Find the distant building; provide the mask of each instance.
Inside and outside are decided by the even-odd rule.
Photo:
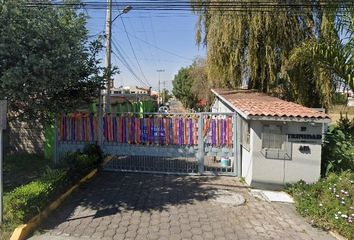
[[[122,86],[118,88],[112,88],[111,91],[111,95],[128,94],[139,94],[151,95],[151,88],[146,88],[135,86],[126,86],[124,87]]]

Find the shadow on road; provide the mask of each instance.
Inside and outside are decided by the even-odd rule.
[[[64,222],[74,221],[89,218],[95,219],[113,215],[126,211],[130,211],[149,212],[154,210],[162,211],[175,205],[191,204],[195,201],[205,201],[214,197],[209,193],[220,188],[220,186],[213,186],[206,184],[218,179],[218,176],[210,177],[202,177],[163,175],[142,174],[110,172],[102,172],[91,182],[85,185],[63,204],[63,206],[53,213],[46,222],[42,225],[41,229],[51,229]]]

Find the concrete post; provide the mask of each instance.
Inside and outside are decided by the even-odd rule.
[[[198,150],[197,154],[198,166],[198,171],[201,176],[204,172],[204,151],[205,145],[204,147],[203,129],[203,114],[199,114],[198,123]]]
[[[236,149],[235,147],[236,153],[236,173],[238,177],[241,177],[242,175],[242,161],[241,156],[242,158],[241,149],[241,131],[242,133],[241,124],[241,118],[239,114],[237,112],[236,114]]]
[[[234,176],[237,176],[237,160],[238,162],[237,155],[237,114],[236,111],[233,115],[232,120],[232,133],[233,151],[233,160],[234,158],[233,165],[233,170]]]
[[[103,117],[102,98],[101,89],[99,90],[98,103],[98,112],[97,116],[98,120],[97,139],[97,143],[100,148],[103,149],[103,131],[102,127],[103,123],[102,119]]]

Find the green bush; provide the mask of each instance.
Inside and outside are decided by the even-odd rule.
[[[83,153],[95,158],[96,159],[98,164],[103,160],[103,153],[100,147],[96,144],[88,144],[84,146]]]
[[[287,187],[287,192],[294,197],[296,207],[300,214],[311,219],[313,224],[328,229],[334,229],[344,236],[352,240],[354,236],[354,176],[353,172],[346,171],[339,174],[332,173],[315,184],[307,184],[302,181]]]
[[[16,188],[12,191],[4,195],[4,221],[10,223],[14,225],[20,224],[28,220],[40,212],[55,196],[59,190],[61,190],[67,184],[66,177],[66,171],[62,169],[54,169],[47,168],[46,172],[38,179],[30,183]]]
[[[70,169],[71,175],[80,175],[80,176],[90,171],[95,168],[99,165],[103,158],[103,154],[99,146],[91,144],[85,146],[82,152],[79,151],[71,153],[68,153],[64,159],[64,166],[66,166]]]
[[[10,234],[14,227],[27,221],[36,215],[40,212],[59,195],[63,192],[74,182],[93,169],[97,167],[103,157],[102,152],[98,146],[94,145],[89,145],[84,148],[83,152],[76,152],[67,154],[60,169],[52,169],[48,166],[45,170],[37,179],[25,185],[16,188],[4,195],[4,223],[0,229],[0,239]],[[28,166],[25,163],[24,166]]]
[[[325,176],[330,172],[339,172],[347,170],[354,170],[354,121],[350,120],[346,117],[341,116],[341,117],[337,125],[331,126],[326,134],[322,151],[322,163],[321,170],[323,176]]]
[[[33,181],[25,185],[20,186],[5,194],[4,199],[4,223],[0,229],[0,240],[5,236],[8,237],[14,227],[27,221],[36,215],[41,211],[59,195],[67,189],[71,184],[79,179],[93,169],[97,167],[102,160],[103,156],[101,149],[96,145],[87,145],[82,152],[69,153],[63,160],[63,164],[60,169],[52,169],[48,167],[46,169],[42,174]],[[27,167],[28,165],[22,161],[18,165]],[[10,172],[10,167],[5,168]]]
[[[3,174],[4,174],[4,191],[8,192],[14,189],[19,186],[26,184],[40,177],[47,167],[51,165],[51,161],[45,159],[44,155],[38,154],[18,153],[13,154],[9,154],[4,156]]]
[[[348,98],[346,94],[344,93],[335,92],[333,95],[332,100],[332,104],[337,105],[343,105],[347,104],[347,100]]]

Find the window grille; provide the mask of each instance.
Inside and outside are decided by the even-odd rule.
[[[280,125],[272,124],[266,124],[268,125],[263,125],[262,140],[262,151],[263,155],[267,158],[278,159],[291,159],[291,143],[289,143],[287,139],[287,135],[284,132],[284,126]]]

